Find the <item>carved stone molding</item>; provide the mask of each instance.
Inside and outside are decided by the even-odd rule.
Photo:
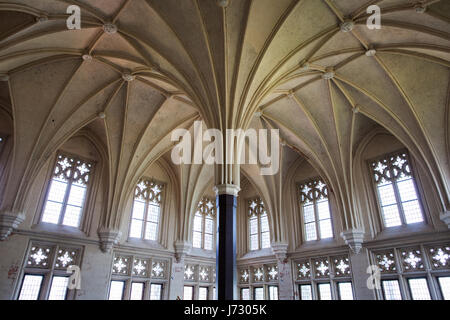
[[[287,243],[276,242],[271,244],[272,250],[277,259],[281,262],[283,262],[287,259],[288,245]]]
[[[440,219],[446,224],[449,229],[450,229],[450,211],[447,211],[440,214]]]
[[[214,187],[214,192],[215,190],[216,195],[221,195],[223,194],[232,195],[236,197],[237,197],[239,190],[240,192],[240,187],[236,185],[232,184],[221,184],[223,185],[218,185]]]
[[[23,213],[17,212],[19,213],[5,211],[0,213],[0,239],[1,241],[6,240],[13,230],[17,228],[21,222],[22,223],[25,219],[25,214]]]
[[[345,242],[351,249],[356,255],[360,252],[364,238],[364,231],[360,229],[350,229],[346,231],[345,231],[340,234],[342,238],[343,238]]]
[[[184,259],[189,252],[190,252],[192,248],[192,244],[188,242],[182,241],[176,241],[174,245],[175,247],[175,252],[176,262],[179,263],[184,260]]]
[[[110,252],[113,246],[117,244],[122,234],[121,231],[117,230],[113,230],[106,228],[100,228],[98,231],[99,239],[100,237],[100,242],[101,250],[106,253]]]

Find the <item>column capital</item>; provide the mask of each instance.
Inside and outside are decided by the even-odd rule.
[[[110,252],[113,246],[117,244],[122,234],[122,232],[118,230],[106,228],[107,227],[101,227],[98,231],[98,235],[100,239],[100,242],[101,250],[106,253]]]
[[[174,243],[175,251],[175,255],[177,263],[180,263],[190,251],[192,249],[192,245],[190,242],[184,241],[177,241]]]
[[[348,229],[340,234],[342,238],[343,238],[345,242],[351,249],[356,255],[360,252],[364,238],[364,230],[360,229]]]
[[[280,262],[284,262],[287,259],[288,245],[287,243],[279,242],[275,242],[271,244],[272,251]]]
[[[25,219],[25,214],[21,212],[3,211],[1,212],[0,213],[0,240],[2,241],[7,239],[14,229],[16,229]]]
[[[440,214],[440,220],[444,222],[450,230],[450,210],[449,210],[447,211],[446,211]]]
[[[239,191],[241,190],[239,186],[232,184],[222,184],[214,187],[214,192],[215,190],[216,195],[224,195],[222,194],[232,195],[236,197],[237,197]]]

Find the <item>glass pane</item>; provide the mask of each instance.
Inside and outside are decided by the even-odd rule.
[[[319,296],[319,300],[332,300],[331,293],[331,287],[329,283],[323,283],[318,285]]]
[[[414,300],[431,300],[430,292],[429,291],[427,281],[425,278],[420,278],[416,279],[409,279],[408,281],[412,298]]]
[[[386,280],[382,281],[382,287],[384,295],[385,300],[402,300],[401,292],[400,291],[399,284],[397,280]]]
[[[398,208],[396,204],[390,206],[382,207],[382,211],[385,224],[386,227],[390,227],[397,226],[401,225],[400,214],[399,216]]]
[[[198,300],[208,300],[208,288],[206,287],[199,287],[199,295]]]
[[[333,237],[333,233],[332,228],[331,219],[327,219],[325,220],[321,220],[319,223],[320,231],[320,235],[321,239],[324,239]]]
[[[267,232],[269,231],[269,227],[268,218],[267,214],[264,214],[260,216],[261,226],[261,232]]]
[[[74,206],[68,205],[67,206],[64,215],[63,221],[63,225],[75,227],[79,226],[82,210],[82,209],[83,208]]]
[[[109,295],[109,300],[122,300],[124,287],[124,282],[122,281],[111,281],[111,285]]]
[[[131,288],[130,300],[142,300],[143,298],[144,288],[144,284],[139,282],[133,282]]]
[[[392,183],[382,186],[378,186],[378,190],[381,206],[385,206],[397,203],[396,202],[396,200],[394,191]]]
[[[313,222],[311,223],[305,224],[306,241],[316,240],[317,238],[316,227],[315,222]]]
[[[354,300],[353,295],[352,284],[349,282],[339,282],[338,285],[340,300]]]
[[[130,235],[128,235],[132,238],[141,238],[142,236],[142,231],[143,221],[141,220],[132,219],[130,229]]]
[[[146,223],[145,238],[147,240],[151,240],[156,241],[157,239],[157,224],[152,222],[148,222]]]
[[[151,284],[150,296],[150,300],[161,300],[162,296],[162,285],[160,284]]]
[[[278,300],[278,287],[276,286],[269,286],[269,300]]]
[[[446,300],[450,300],[450,277],[439,277],[438,279],[442,295],[445,301]]]
[[[50,201],[47,201],[45,207],[42,219],[42,222],[57,224],[59,223],[59,218],[62,206],[62,205],[63,204]]]
[[[397,184],[402,202],[413,200],[417,200],[417,195],[414,183],[412,179],[408,179],[408,180],[397,182]]]
[[[54,276],[52,280],[52,282],[49,296],[48,300],[65,300],[68,287],[69,277]]]
[[[204,249],[208,250],[212,250],[213,248],[213,235],[211,234],[205,234],[205,240]]]
[[[257,234],[258,230],[257,219],[257,217],[253,217],[249,219],[250,227],[250,235]]]
[[[270,248],[270,234],[269,232],[265,232],[261,234],[261,238],[262,244],[261,242],[262,248]]]
[[[248,288],[241,288],[241,300],[250,300],[250,289]]]
[[[300,285],[300,299],[303,300],[312,300],[312,290],[311,285]]]
[[[132,218],[136,219],[140,219],[143,220],[144,218],[145,204],[146,203],[138,200],[135,200],[133,204]]]
[[[74,185],[72,185],[70,189],[69,197],[68,200],[68,204],[74,206],[83,207],[87,188]]]
[[[214,220],[209,218],[205,218],[205,233],[212,234],[214,233]]]
[[[42,281],[43,280],[43,276],[39,275],[25,275],[20,293],[18,300],[38,300],[40,290]]]
[[[194,218],[194,226],[193,230],[195,231],[202,232],[202,224],[203,222],[202,215],[198,214],[196,214]]]
[[[64,199],[68,183],[60,181],[53,179],[51,183],[50,190],[49,188],[48,200],[61,203],[65,200]]]
[[[198,232],[194,231],[193,236],[193,247],[196,248],[201,248],[202,246],[202,236],[201,232]]]
[[[184,300],[193,300],[193,291],[194,287],[192,286],[184,286],[184,295],[183,293]]]
[[[258,250],[259,248],[258,240],[258,236],[256,233],[255,235],[251,235],[250,238],[250,250]]]
[[[150,222],[158,223],[159,219],[160,207],[156,205],[150,204],[149,204],[148,208],[148,212],[147,221],[152,221]]]
[[[328,219],[330,218],[330,215],[329,204],[328,200],[324,200],[317,203],[318,214],[319,220]]]
[[[315,207],[311,204],[312,205],[304,205],[303,207],[304,219],[305,223],[307,223],[315,221],[314,208]]]
[[[261,287],[259,287],[254,289],[254,300],[264,300],[264,289]]]
[[[423,217],[421,209],[418,200],[407,202],[402,204],[407,224],[422,222],[423,222]]]

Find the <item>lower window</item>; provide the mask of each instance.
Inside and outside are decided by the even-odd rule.
[[[125,283],[124,281],[113,281],[115,280],[111,281],[111,282],[109,294],[109,300],[122,300],[123,298],[124,289]]]
[[[427,279],[425,278],[410,278],[412,279],[408,279],[409,290],[410,290],[412,300],[431,300],[430,292],[428,286]]]
[[[385,300],[402,300],[402,297],[400,289],[398,280],[384,280],[380,283],[382,283],[382,288],[383,296]]]
[[[199,293],[198,300],[208,300],[208,287],[199,287]]]
[[[354,300],[353,293],[352,283],[350,282],[340,282],[338,283],[338,287],[339,299],[342,300]]]
[[[299,286],[300,296],[300,300],[313,300],[312,293],[312,289],[311,285],[307,284],[309,285],[301,285]]]
[[[278,294],[278,286],[276,286],[272,285],[268,287],[269,291],[269,300],[277,300],[279,299]]]
[[[332,300],[331,290],[331,286],[330,283],[322,283],[318,284],[318,294],[319,300]]]
[[[184,300],[193,300],[194,296],[194,287],[192,286],[184,286],[184,290],[183,297]]]
[[[254,300],[264,300],[264,288],[262,287],[258,287],[254,288]]]
[[[162,293],[163,285],[161,284],[151,284],[150,293],[150,300],[162,300]]]
[[[250,289],[248,288],[241,288],[240,292],[240,296],[241,300],[250,300]]]
[[[42,282],[44,277],[41,275],[25,275],[22,283],[22,287],[20,291],[19,298],[17,299],[22,300],[38,300],[41,289]]]

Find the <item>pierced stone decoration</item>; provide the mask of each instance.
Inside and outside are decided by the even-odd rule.
[[[310,263],[307,261],[300,263],[297,264],[297,279],[309,279],[311,276],[311,270]]]
[[[134,258],[133,261],[133,268],[132,273],[134,276],[147,277],[148,277],[149,273],[149,270],[148,272],[150,262],[149,259]]]
[[[210,281],[211,267],[209,266],[199,266],[199,280],[201,281],[208,282]]]
[[[351,271],[349,259],[346,255],[342,257],[336,257],[332,258],[333,267],[334,271],[334,275],[337,277],[347,276],[351,275]]]
[[[51,262],[49,257],[51,257],[54,248],[49,246],[33,246],[31,248],[27,262],[27,267],[51,268]]]
[[[409,249],[401,249],[400,252],[402,260],[402,264],[403,270],[407,272],[409,271],[413,271],[424,270],[424,265],[423,261],[422,254],[419,248],[413,248]]]
[[[152,266],[152,277],[155,278],[166,278],[166,272],[167,262],[165,261],[153,261]]]
[[[78,249],[66,248],[59,248],[57,252],[57,255],[55,263],[55,268],[63,269],[67,269],[67,267],[76,263],[78,255]]]
[[[389,181],[389,182],[411,176],[411,171],[408,158],[406,152],[401,152],[401,153],[389,156],[383,159],[372,162],[370,165],[373,171],[374,176],[376,184],[383,184]]]
[[[433,269],[450,269],[450,246],[436,246],[434,247],[428,248],[428,252],[432,266]]]
[[[328,197],[328,187],[320,178],[316,178],[305,182],[299,185],[300,195],[300,200],[301,204],[329,198]]]
[[[114,259],[113,268],[113,272],[114,274],[125,275],[129,275],[130,271],[130,265],[131,259],[130,257],[116,256]]]
[[[90,173],[94,164],[62,154],[58,154],[58,158],[53,175],[54,178],[60,179],[67,182],[67,181],[71,180],[76,183],[82,185],[87,185],[90,177]]]
[[[253,268],[253,278],[254,282],[260,282],[264,281],[264,271],[263,267],[255,267],[257,268]]]
[[[204,215],[208,216],[212,216],[214,217],[216,213],[216,207],[212,199],[210,199],[206,197],[203,197],[199,202],[198,207],[198,211]]]
[[[278,266],[276,265],[268,265],[270,266],[266,266],[266,268],[267,280],[270,281],[278,280]]]
[[[395,272],[397,271],[394,252],[393,250],[388,250],[390,251],[383,252],[379,252],[375,254],[377,265],[382,273],[390,273]]]
[[[195,280],[195,276],[196,266],[192,265],[186,265],[185,267],[184,278],[185,280],[189,280],[193,281]]]
[[[250,276],[249,273],[249,269],[241,269],[240,272],[240,282],[243,283],[248,283],[249,281]]]
[[[135,190],[135,198],[138,199],[148,201],[155,204],[161,204],[161,196],[164,186],[162,183],[159,183],[152,180],[144,179],[146,178],[141,178],[138,183]]]
[[[329,260],[325,258],[320,259],[314,260],[313,259],[313,263],[315,272],[315,276],[316,278],[320,278],[329,277],[330,273],[329,262]]]
[[[259,198],[252,199],[248,201],[248,213],[249,217],[256,216],[266,213],[262,199],[258,197]]]

